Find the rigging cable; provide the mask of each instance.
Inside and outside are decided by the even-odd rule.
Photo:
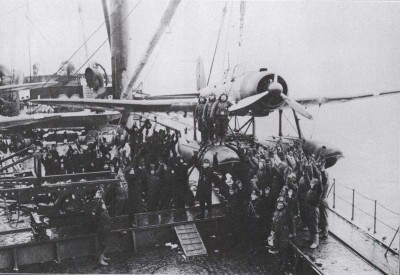
[[[82,0],[78,0],[78,7],[79,19],[81,26],[82,33],[83,39],[83,41],[86,41],[86,36],[85,29],[84,20],[82,12]],[[87,43],[84,43],[85,47],[85,53],[87,59],[89,55],[89,53]]]
[[[240,25],[239,42],[239,47],[241,47],[242,41],[243,32],[244,24],[244,19],[246,8],[246,2],[242,0],[240,4]]]
[[[233,7],[233,2],[231,2],[231,7],[229,20],[227,33],[224,50],[222,66],[223,66],[223,73],[225,73],[224,67],[225,63],[225,59],[226,55],[228,40],[229,42],[230,32],[230,27],[232,15]],[[227,72],[229,69],[229,56],[228,59],[228,67]]]
[[[223,27],[224,23],[225,16],[227,11],[227,2],[225,2],[225,5],[223,9],[223,13],[222,15],[221,22],[219,30],[216,44],[213,56],[211,65],[207,82],[207,86],[209,83],[212,71],[215,58],[218,47],[219,42],[220,38],[221,31]]]
[[[296,132],[296,129],[287,117],[283,111],[282,113],[283,115],[292,127]]]
[[[314,123],[313,124],[313,128],[310,136],[310,140],[311,140],[316,126],[319,116],[319,115],[321,104],[319,104],[317,115]]]
[[[90,60],[102,47],[108,40],[109,38],[107,37],[100,45],[90,57],[77,69],[74,73],[70,75],[66,81],[62,84],[56,92],[57,94],[65,84],[69,82],[69,80],[77,74],[78,74],[79,70],[83,68]],[[123,18],[120,24],[114,28],[113,32],[109,35],[112,36],[118,29],[127,19],[142,1],[143,0],[139,0],[135,6],[133,8],[127,15],[125,18]]]
[[[104,20],[102,24],[92,33],[89,37],[74,53],[65,61],[66,63],[70,61],[80,50],[81,48],[85,46],[85,45],[100,29],[106,22],[106,20]],[[42,88],[63,68],[63,66],[59,66],[61,67],[43,84]],[[109,18],[120,8],[121,4],[119,4],[109,16]],[[141,0],[137,3],[139,4],[141,1]],[[135,9],[137,5],[133,8]],[[132,9],[131,13],[133,11]]]

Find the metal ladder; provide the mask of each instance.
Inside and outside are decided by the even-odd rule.
[[[190,223],[188,224],[174,226],[175,231],[177,235],[184,252],[187,257],[193,256],[206,255],[207,251],[205,246],[199,233],[195,224],[194,223]]]

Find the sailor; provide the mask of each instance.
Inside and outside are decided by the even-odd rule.
[[[160,199],[160,178],[155,169],[155,164],[150,164],[150,172],[147,176],[148,199],[148,210],[151,211],[157,211],[159,207]]]
[[[285,198],[281,197],[279,197],[277,201],[276,209],[273,215],[272,223],[272,227],[270,236],[268,239],[268,244],[273,247],[269,250],[269,253],[274,254],[275,254],[279,253],[280,245],[281,245],[280,240],[281,235],[283,231],[286,219],[286,205]]]
[[[310,186],[310,180],[309,171],[302,170],[304,171],[300,172],[302,173],[302,175],[299,181],[298,190],[298,201],[300,213],[300,218],[304,232],[308,230],[308,222],[309,208],[306,201],[307,197],[307,194],[311,187]]]
[[[214,166],[212,168],[209,159],[204,159],[203,164],[200,170],[197,190],[197,194],[196,194],[200,204],[200,209],[201,213],[200,218],[203,219],[205,218],[205,203],[207,205],[208,214],[211,218],[212,212],[212,184],[214,180],[214,170],[218,162],[217,157],[217,151],[213,157],[213,162]]]
[[[321,239],[324,239],[328,237],[328,204],[327,200],[329,185],[329,176],[326,170],[325,169],[325,165],[324,161],[321,165],[321,170],[322,182],[321,180],[322,186],[322,195],[321,202],[319,206],[320,216],[320,221],[319,219],[321,231]]]
[[[260,207],[259,192],[254,190],[251,194],[251,198],[248,204],[247,213],[249,222],[248,235],[250,237],[251,247],[251,252],[256,254],[261,244],[261,231],[262,221],[260,213]]]
[[[206,104],[206,98],[200,95],[198,103],[195,108],[195,117],[198,123],[198,128],[201,133],[201,139],[202,143],[206,143],[208,140],[208,136],[206,124],[204,120],[203,119],[203,114],[204,108]]]
[[[212,144],[214,141],[214,135],[215,131],[214,122],[212,118],[211,117],[211,112],[213,104],[215,103],[216,97],[214,93],[210,93],[208,100],[208,102],[204,105],[203,116],[203,122],[207,128],[208,137]]]
[[[216,122],[215,123],[215,129],[217,141],[219,140],[221,146],[224,140],[226,135],[229,122],[229,112],[228,108],[232,105],[228,100],[228,97],[226,93],[222,93],[217,101],[213,104],[211,112],[211,119]]]
[[[101,186],[97,189],[94,200],[95,204],[94,210],[92,214],[95,216],[97,234],[99,247],[98,250],[98,264],[103,266],[107,266],[109,264],[105,261],[109,260],[109,258],[105,257],[104,253],[107,247],[110,234],[110,216],[106,207],[104,200],[104,190]]]
[[[189,190],[188,165],[183,161],[182,157],[179,156],[177,162],[175,166],[176,179],[175,186],[175,192],[174,190],[175,198],[176,208],[183,208],[185,207],[186,195],[188,194]]]
[[[128,166],[125,170],[126,171],[125,178],[128,185],[128,195],[127,208],[130,221],[133,221],[134,217],[134,214],[142,212],[141,211],[141,203],[142,201],[141,194],[140,179],[138,178],[138,174],[132,166]]]
[[[310,247],[312,249],[316,249],[319,245],[319,235],[318,231],[319,217],[320,212],[319,211],[319,207],[321,198],[322,190],[321,184],[319,180],[314,178],[310,181],[311,188],[307,194],[307,204],[309,207],[308,226],[310,239],[312,243]]]

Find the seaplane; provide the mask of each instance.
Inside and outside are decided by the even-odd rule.
[[[127,58],[129,45],[128,32],[129,24],[124,24],[124,20],[129,16],[125,1],[112,1],[110,9],[115,11],[109,16],[107,12],[107,5],[103,5],[106,21],[108,22],[107,31],[111,49],[113,93],[112,98],[105,98],[102,74],[93,67],[86,68],[85,75],[89,87],[99,92],[99,98],[87,99],[76,98],[72,99],[41,99],[31,100],[31,103],[79,109],[90,109],[98,112],[111,111],[121,112],[122,117],[121,121],[125,123],[131,113],[146,113],[148,118],[152,112],[169,114],[176,112],[192,113],[200,96],[207,97],[213,92],[218,98],[222,93],[226,93],[232,105],[229,109],[230,116],[235,122],[235,129],[230,131],[233,140],[238,141],[240,131],[253,125],[253,139],[255,135],[255,117],[266,117],[274,111],[279,111],[279,130],[278,137],[282,138],[284,145],[297,140],[302,142],[306,154],[316,154],[324,147],[326,159],[326,168],[333,166],[344,155],[339,149],[325,143],[305,139],[301,131],[298,114],[308,119],[313,119],[312,114],[307,110],[307,106],[344,102],[380,96],[392,95],[400,93],[400,91],[394,91],[356,95],[347,94],[343,96],[315,98],[295,98],[289,97],[289,86],[282,76],[265,68],[253,71],[245,71],[241,65],[234,66],[232,70],[225,72],[221,82],[214,84],[207,85],[203,63],[200,58],[197,62],[196,76],[197,90],[183,94],[159,95],[144,95],[130,97],[126,95],[132,94],[133,86],[147,62],[151,54],[171,20],[180,2],[179,0],[172,0],[166,9],[164,14],[156,31],[129,81],[126,76],[128,69]],[[193,138],[181,137],[178,144],[181,155],[188,160],[197,151],[202,151],[201,158],[211,158],[213,153],[218,152],[219,166],[231,169],[232,165],[240,163],[237,145],[227,144],[202,148],[197,139],[196,121],[194,122]],[[298,137],[282,137],[282,114],[284,109],[292,109],[297,128]],[[241,126],[237,125],[237,117],[248,117],[248,121]],[[274,137],[269,141],[264,142],[264,147],[279,140]],[[172,125],[163,124],[168,127],[174,129]],[[225,8],[223,14],[227,13]]]
[[[335,103],[340,103],[367,98],[398,94],[400,91],[383,92],[375,94],[352,95],[318,98],[300,98],[295,100],[289,97],[289,88],[283,77],[279,75],[262,68],[257,71],[242,71],[239,65],[226,75],[222,82],[207,86],[202,62],[199,58],[197,65],[197,92],[177,95],[147,96],[140,99],[72,99],[68,100],[52,99],[45,99],[31,100],[37,104],[44,104],[52,106],[70,107],[79,109],[90,109],[98,111],[112,110],[121,112],[122,116],[127,116],[131,113],[146,113],[142,117],[151,119],[150,113],[163,113],[182,112],[186,113],[193,112],[200,96],[207,97],[213,92],[217,99],[222,93],[226,93],[232,105],[229,109],[230,115],[236,122],[238,117],[249,117],[248,121],[241,126],[236,124],[234,128],[242,130],[246,125],[248,130],[253,123],[253,138],[255,129],[255,117],[265,117],[275,111],[279,111],[279,129],[278,138],[274,137],[270,139],[277,142],[280,136],[284,145],[296,140],[302,141],[305,153],[316,155],[324,146],[326,158],[326,169],[332,166],[344,155],[339,149],[322,142],[304,139],[299,122],[298,114],[308,119],[313,119],[312,114],[307,110],[307,106]],[[210,146],[203,150],[197,139],[196,127],[193,127],[194,138],[189,140],[186,136],[182,136],[179,141],[179,150],[184,159],[189,160],[193,155],[195,151],[201,152],[201,158],[212,158],[213,153],[218,152],[218,160],[222,170],[226,170],[236,163],[241,162],[236,147],[229,144]],[[298,137],[282,137],[282,110],[292,108],[298,132]],[[176,122],[167,123],[164,119],[163,126],[174,130]],[[260,142],[261,146],[273,145],[273,141]],[[239,134],[231,129],[231,141]]]

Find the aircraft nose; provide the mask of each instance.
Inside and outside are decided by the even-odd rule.
[[[341,150],[337,148],[334,148],[330,147],[332,148],[327,148],[325,155],[326,163],[325,168],[327,168],[331,167],[336,164],[336,163],[339,159],[344,157],[344,156]]]
[[[268,87],[268,91],[271,93],[274,93],[279,94],[283,92],[283,87],[279,82],[275,81],[273,81],[273,83],[272,81]]]

